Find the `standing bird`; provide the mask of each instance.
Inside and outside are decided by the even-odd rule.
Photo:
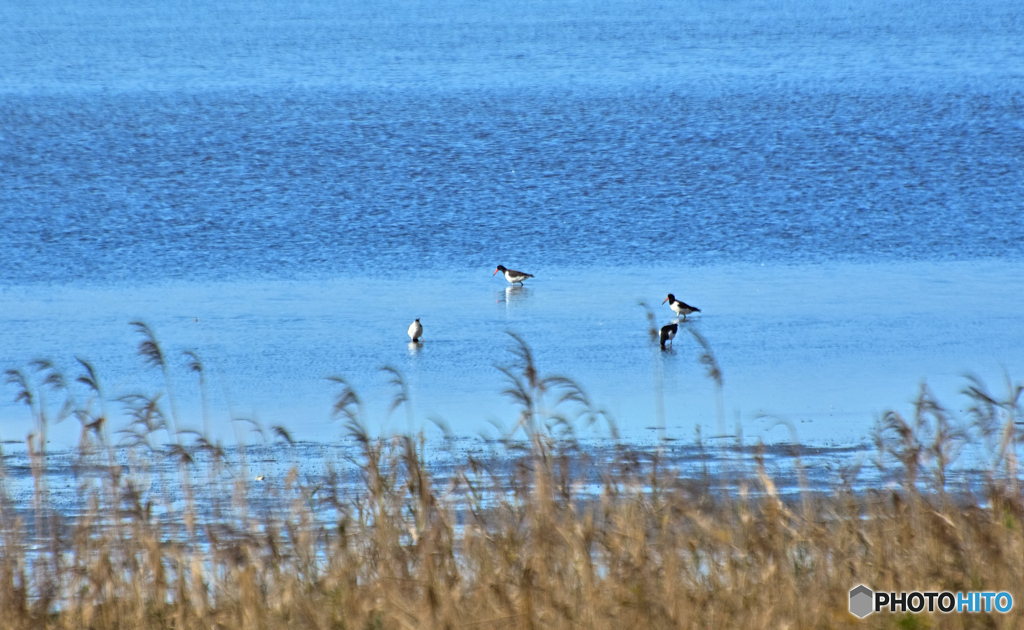
[[[666,349],[666,341],[671,342],[678,330],[678,323],[672,323],[662,327],[660,330],[660,343],[662,351]]]
[[[676,299],[674,295],[670,293],[662,303],[668,302],[671,309],[685,320],[686,315],[696,312],[701,312],[699,308],[694,307]]]
[[[423,327],[418,317],[410,326],[408,330],[408,334],[412,340],[413,343],[418,343],[423,332]]]
[[[508,269],[502,265],[498,265],[495,271],[492,275],[496,275],[499,271],[503,272],[504,276],[509,283],[522,285],[525,279],[534,277],[533,275],[524,272]]]

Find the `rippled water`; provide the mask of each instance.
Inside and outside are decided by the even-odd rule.
[[[670,290],[705,310],[695,323],[716,350],[725,372],[725,423],[760,427],[762,412],[826,428],[802,429],[812,439],[859,439],[882,407],[904,404],[924,377],[936,379],[952,396],[964,371],[1020,374],[1024,329],[1016,312],[1024,268],[1024,98],[1024,12],[1016,2],[533,2],[78,3],[51,1],[0,6],[0,367],[23,367],[35,356],[54,356],[70,373],[79,354],[106,370],[115,394],[156,385],[141,370],[127,322],[138,317],[153,324],[170,348],[201,350],[221,374],[218,414],[244,413],[318,437],[331,401],[324,376],[341,373],[361,383],[371,400],[388,396],[376,368],[391,363],[408,372],[421,415],[441,415],[465,434],[488,429],[487,416],[510,422],[494,364],[506,360],[505,328],[523,333],[549,368],[575,376],[637,436],[655,421],[657,383],[662,381],[669,424],[689,436],[695,424],[724,424],[691,349],[660,357],[645,347],[642,299],[655,306]],[[524,291],[509,293],[490,273],[498,262],[537,274]],[[24,410],[5,401],[0,407],[0,433],[5,439],[25,433]],[[428,344],[409,356],[403,331],[416,316],[424,317]],[[195,392],[182,385],[183,405],[197,404]]]
[[[9,96],[3,101],[5,186],[0,191],[2,277],[9,282],[274,276],[328,276],[351,272],[393,275],[423,266],[437,270],[498,264],[583,266],[781,261],[791,263],[994,257],[1021,259],[1024,247],[1018,195],[1024,188],[1022,109],[1016,95],[885,93],[755,93],[713,97],[654,91],[613,96],[588,93],[485,92],[438,94],[232,94],[41,97]]]

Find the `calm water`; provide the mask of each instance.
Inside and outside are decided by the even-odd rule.
[[[508,361],[506,329],[521,333],[533,345],[543,370],[571,374],[638,440],[651,435],[661,404],[670,433],[689,439],[695,427],[787,440],[773,418],[786,418],[807,441],[858,441],[885,407],[905,406],[925,377],[955,409],[964,372],[977,372],[999,388],[1004,374],[1024,375],[1024,324],[1018,311],[1024,282],[1024,11],[1017,2],[537,2],[75,3],[52,0],[0,8],[0,368],[25,368],[34,357],[51,357],[73,376],[76,355],[96,363],[111,398],[157,387],[155,375],[142,369],[127,322],[139,318],[152,324],[173,358],[175,392],[191,427],[202,425],[198,386],[177,352],[198,349],[210,372],[210,424],[225,435],[232,414],[288,427],[301,438],[331,440],[329,374],[351,378],[367,401],[369,423],[388,431],[407,428],[403,412],[386,417],[389,391],[379,366],[394,365],[410,379],[417,427],[439,416],[461,434],[492,433],[514,420],[496,364]],[[692,323],[711,343],[725,376],[721,414],[691,338],[681,334],[674,353],[662,355],[646,346],[643,299],[668,323],[668,308],[657,305],[669,290],[704,310]],[[0,407],[0,438],[20,440],[28,430],[27,413],[7,386]],[[489,274],[498,262],[537,275],[519,292]],[[419,352],[406,347],[405,329],[414,317],[423,318],[426,342]],[[70,441],[78,430],[68,424],[55,437]]]

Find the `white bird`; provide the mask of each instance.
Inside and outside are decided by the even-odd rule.
[[[410,326],[408,330],[408,334],[412,340],[413,343],[418,343],[423,332],[423,327],[418,317]]]
[[[534,275],[515,270],[511,270],[499,264],[492,276],[499,272],[503,272],[504,276],[509,283],[522,285],[525,279],[534,277]]]
[[[701,312],[699,308],[694,307],[676,299],[674,295],[670,293],[662,303],[668,302],[672,310],[685,319],[686,315],[696,312]]]

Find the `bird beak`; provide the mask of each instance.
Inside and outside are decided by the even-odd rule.
[[[497,274],[499,270],[497,268],[492,275],[492,276]]]
[[[662,304],[663,304],[668,301],[668,299],[666,296],[665,300],[663,300]]]

